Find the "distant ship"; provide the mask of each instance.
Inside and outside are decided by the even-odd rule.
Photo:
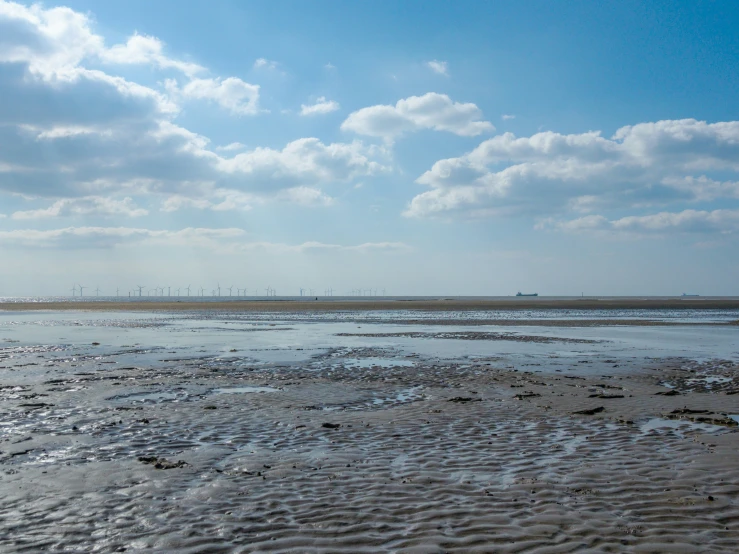
[[[680,296],[685,297],[697,297],[700,295],[696,294],[692,294],[684,293]]]
[[[538,295],[538,293],[521,293],[520,291],[515,295],[518,297],[537,297]]]

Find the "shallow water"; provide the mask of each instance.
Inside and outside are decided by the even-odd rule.
[[[648,433],[654,431],[671,431],[676,433],[680,436],[684,436],[687,433],[697,433],[720,434],[733,431],[721,425],[716,425],[694,422],[686,420],[677,420],[661,418],[652,418],[638,426],[642,433]]]
[[[394,367],[410,367],[414,365],[414,363],[406,360],[391,358],[368,357],[366,358],[344,358],[339,363],[344,366],[350,368],[363,368],[365,369],[375,367],[387,368]]]
[[[145,366],[214,364],[233,370],[274,363],[296,364],[307,363],[336,348],[360,349],[364,348],[379,349],[392,355],[367,354],[360,357],[345,356],[335,361],[346,367],[365,369],[372,367],[413,366],[412,356],[425,360],[470,359],[484,357],[500,359],[514,367],[540,372],[617,373],[634,367],[623,361],[653,358],[682,357],[697,360],[721,358],[731,360],[739,359],[738,327],[734,326],[638,327],[596,327],[574,328],[517,326],[504,327],[503,331],[517,338],[532,337],[536,340],[470,340],[397,336],[371,337],[362,334],[396,334],[412,330],[421,334],[446,333],[462,334],[470,332],[469,327],[425,324],[412,326],[366,321],[361,325],[340,319],[366,316],[358,313],[324,315],[312,321],[291,320],[291,314],[270,314],[268,323],[264,321],[265,314],[225,314],[147,315],[126,313],[26,313],[0,312],[0,365],[13,365],[13,351],[38,347],[48,363],[65,359],[74,364],[86,358],[112,358],[118,365]],[[473,331],[501,334],[501,327],[476,326]],[[595,342],[564,347],[562,341],[587,339]],[[441,313],[426,313],[430,320],[450,317]],[[607,363],[612,358],[619,358],[620,364]],[[538,342],[538,337],[551,342]]]
[[[272,387],[258,386],[243,386],[241,387],[218,388],[210,391],[211,393],[216,394],[231,394],[254,393],[262,393],[277,392],[280,390]]]
[[[184,398],[184,395],[173,392],[165,391],[158,391],[154,392],[147,392],[137,393],[121,396],[112,397],[110,400],[136,402],[158,402],[175,400],[179,398]]]

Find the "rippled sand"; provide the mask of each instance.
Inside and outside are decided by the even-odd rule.
[[[511,369],[493,356],[444,361],[382,348],[335,348],[294,363],[260,363],[238,355],[182,357],[163,349],[160,363],[130,364],[131,353],[98,354],[89,346],[10,346],[0,349],[0,550],[11,552],[79,551],[274,552],[736,552],[739,541],[739,434],[729,415],[739,414],[739,366],[732,360],[653,359],[649,360],[587,358],[571,365],[594,365],[594,371],[535,372]],[[723,424],[706,423],[707,413]],[[603,369],[620,365],[616,374]]]

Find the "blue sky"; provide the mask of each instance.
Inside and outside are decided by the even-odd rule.
[[[549,294],[739,294],[739,122],[737,118],[739,5],[733,2],[187,2],[78,2],[27,4],[0,1],[0,277],[0,295],[63,294],[76,282],[109,294],[135,285],[212,288],[218,283],[288,295],[305,288],[342,294],[354,289],[386,289],[389,294],[507,295],[523,290]]]

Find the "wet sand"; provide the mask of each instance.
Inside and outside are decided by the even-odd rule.
[[[260,301],[231,299],[227,301],[198,301],[195,297],[174,301],[138,301],[134,300],[121,302],[107,301],[31,302],[10,302],[0,303],[0,311],[21,311],[42,310],[65,311],[169,311],[285,312],[360,311],[388,311],[407,310],[430,311],[482,311],[505,310],[594,310],[636,309],[739,309],[739,298],[686,298],[672,297],[656,298],[622,297],[567,299],[552,297],[529,297],[489,300],[467,299],[413,300],[332,300],[322,299],[313,301],[295,300],[268,300]]]
[[[739,428],[731,415],[739,414],[739,364],[736,359],[644,358],[598,354],[571,358],[571,363],[551,368],[528,357],[467,356],[457,359],[412,354],[389,346],[337,347],[313,352],[296,362],[259,362],[256,350],[184,356],[175,346],[110,348],[103,345],[6,346],[0,350],[0,550],[9,552],[70,551],[302,552],[736,552],[739,541]],[[599,347],[550,338],[543,343],[533,334],[511,340],[550,349],[553,362],[563,347]],[[506,335],[467,339],[471,348],[483,341],[506,342]],[[137,357],[154,353],[159,361],[142,364]]]

